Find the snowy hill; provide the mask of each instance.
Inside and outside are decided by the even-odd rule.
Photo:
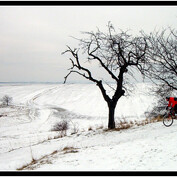
[[[107,106],[102,97],[100,90],[94,84],[27,84],[18,84],[12,85],[0,84],[0,99],[5,95],[13,96],[13,101],[12,106],[0,108],[0,124],[0,170],[14,170],[18,169],[25,170],[68,170],[85,171],[92,170],[162,170],[176,170],[177,155],[174,150],[176,143],[175,133],[177,124],[175,123],[169,128],[164,127],[162,122],[149,124],[145,126],[135,126],[127,130],[115,131],[105,131],[107,124]],[[124,97],[119,100],[116,111],[116,122],[124,119],[129,122],[136,120],[140,121],[146,118],[144,113],[152,108],[155,101],[154,97],[147,95],[150,85],[146,84],[137,84],[135,90],[131,93],[129,97]],[[62,120],[67,120],[69,123],[69,129],[65,137],[59,138],[59,132],[51,131],[54,125]],[[77,132],[73,133],[75,127]]]

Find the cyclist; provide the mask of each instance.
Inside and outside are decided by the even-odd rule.
[[[166,97],[166,100],[169,101],[168,106],[166,108],[167,110],[170,106],[172,108],[172,112],[173,110],[176,115],[177,113],[177,97]]]

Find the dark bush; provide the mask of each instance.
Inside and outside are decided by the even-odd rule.
[[[64,121],[59,122],[56,124],[54,126],[52,130],[53,131],[59,131],[61,133],[61,137],[65,136],[69,127],[68,121],[66,120],[62,120]]]
[[[1,100],[3,105],[8,106],[9,106],[9,105],[12,101],[12,97],[11,97],[7,95],[5,95]]]

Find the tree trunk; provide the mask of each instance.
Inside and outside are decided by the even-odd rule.
[[[109,111],[109,115],[108,128],[110,129],[114,129],[115,127],[114,112],[115,114],[115,106],[111,105],[109,107],[108,105]]]

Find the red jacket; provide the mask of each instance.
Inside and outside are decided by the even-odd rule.
[[[168,107],[174,107],[177,103],[177,99],[173,98],[175,97],[171,97],[170,96],[169,101]]]

